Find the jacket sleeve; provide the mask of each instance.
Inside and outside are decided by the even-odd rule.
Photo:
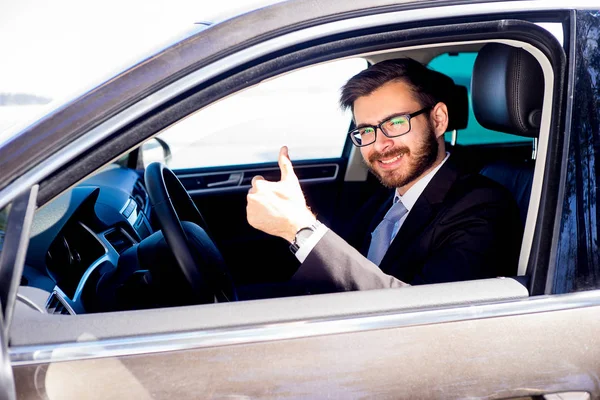
[[[341,291],[366,290],[371,289],[401,287],[410,285],[382,272],[379,268],[333,232],[329,230],[312,250],[293,277],[292,281],[303,286],[311,293],[323,293]]]

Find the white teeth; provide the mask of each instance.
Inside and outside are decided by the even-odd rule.
[[[385,164],[389,164],[394,162],[400,158],[402,156],[400,155],[397,156],[389,160],[385,161],[383,160],[381,160],[379,161]]]

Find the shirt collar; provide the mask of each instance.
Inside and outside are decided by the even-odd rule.
[[[431,180],[437,172],[448,159],[451,153],[446,152],[446,156],[441,163],[428,173],[420,179],[402,196],[399,195],[397,189],[394,197],[394,204],[401,200],[406,209],[410,211],[416,202]]]

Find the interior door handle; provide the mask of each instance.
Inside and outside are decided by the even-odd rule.
[[[241,173],[233,173],[231,174],[230,174],[227,180],[222,181],[214,182],[207,184],[207,188],[211,188],[227,186],[238,186],[241,181],[243,174]]]

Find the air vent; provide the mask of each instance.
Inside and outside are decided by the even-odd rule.
[[[58,315],[70,315],[74,314],[70,309],[63,301],[56,292],[53,292],[47,302],[46,307],[48,313]]]
[[[115,229],[105,234],[105,238],[120,255],[122,253],[133,245],[133,241],[125,232],[120,229]]]
[[[82,223],[75,220],[68,223],[57,236],[51,245],[46,256],[46,263],[48,271],[53,279],[61,290],[61,293],[72,299],[83,275],[90,265],[106,253],[106,250],[99,238],[88,228]]]
[[[139,212],[144,212],[146,205],[148,201],[148,195],[142,183],[139,180],[135,183],[132,195],[137,205]]]

